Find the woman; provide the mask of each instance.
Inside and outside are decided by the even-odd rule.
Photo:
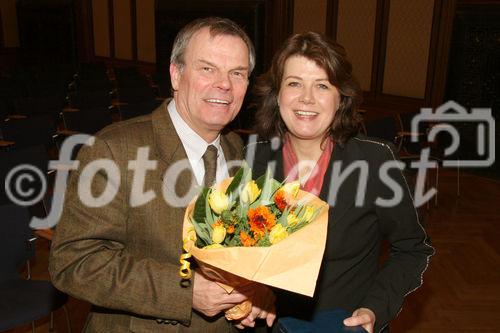
[[[379,332],[387,328],[388,323],[400,311],[405,295],[419,287],[433,249],[426,242],[426,235],[419,221],[406,183],[400,169],[394,168],[385,169],[392,183],[382,181],[386,178],[379,176],[379,171],[385,162],[395,163],[394,153],[388,144],[358,135],[360,120],[357,110],[361,93],[352,75],[352,68],[341,46],[317,33],[311,32],[290,37],[276,54],[269,71],[262,76],[256,86],[258,105],[255,128],[260,137],[271,141],[256,143],[256,147],[247,147],[255,152],[253,167],[255,175],[263,174],[268,166],[274,167],[276,179],[299,180],[303,189],[316,194],[330,204],[327,242],[321,270],[314,297],[310,298],[290,293],[278,292],[278,315],[308,319],[318,311],[330,309],[345,309],[353,314],[343,322],[348,326],[360,325],[369,332]],[[390,257],[379,268],[380,246],[384,239],[390,243]],[[398,195],[391,185],[397,184],[400,189],[397,204],[382,205],[380,199],[388,200]]]

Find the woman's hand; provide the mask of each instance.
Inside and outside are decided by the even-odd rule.
[[[353,312],[352,316],[344,320],[344,325],[349,326],[362,326],[368,333],[373,333],[374,325],[376,318],[374,312],[367,308],[359,308]]]
[[[271,327],[276,317],[275,310],[275,298],[274,294],[270,288],[264,285],[260,284],[252,284],[251,295],[247,295],[252,302],[252,309],[250,313],[247,317],[236,323],[235,322],[235,327],[242,329],[246,327],[255,327],[255,319],[262,319],[266,321],[267,326]]]

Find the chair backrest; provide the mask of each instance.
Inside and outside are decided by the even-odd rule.
[[[132,66],[130,67],[117,67],[113,69],[115,76],[116,81],[121,82],[132,80],[134,80],[142,76],[141,75],[141,74],[138,67],[136,66]]]
[[[53,136],[56,132],[56,128],[53,116],[51,115],[45,114],[19,119],[15,119],[9,118],[1,122],[1,129],[4,140],[14,141],[17,147],[19,148],[43,144],[49,146],[53,143]]]
[[[58,115],[61,111],[64,105],[65,101],[65,97],[62,95],[48,95],[40,97],[29,97],[23,98],[16,100],[16,114],[31,116],[33,115],[44,114]]]
[[[0,121],[3,121],[6,117],[7,119],[8,112],[9,114],[7,103],[4,99],[0,97]]]
[[[398,119],[402,132],[401,149],[408,154],[412,155],[416,155],[420,154],[424,144],[426,143],[427,131],[428,123],[424,122],[419,122],[416,132],[413,131],[412,126],[412,122],[413,118],[418,114],[414,112],[407,112],[398,114]],[[418,136],[418,141],[413,143],[412,139],[412,135]]]
[[[110,111],[107,107],[95,107],[97,108],[84,109],[80,109],[80,111],[72,112],[62,112],[63,120],[66,129],[82,133],[89,134],[94,134],[103,128],[112,123],[112,119]]]
[[[0,227],[2,231],[0,235],[0,281],[4,281],[9,279],[18,278],[18,269],[23,263],[34,255],[34,248],[31,247],[29,241],[32,236],[32,231],[29,225],[30,219],[30,215],[27,208],[12,204],[0,206]]]
[[[128,119],[142,115],[148,114],[155,110],[162,102],[162,101],[154,99],[155,100],[151,100],[132,104],[128,104],[120,106],[120,113],[122,120]]]
[[[111,97],[108,90],[102,89],[103,90],[87,91],[79,91],[75,94],[70,97],[70,103],[73,108],[84,109],[99,107],[107,107],[111,105],[112,101]]]
[[[398,134],[398,125],[395,118],[392,116],[386,116],[386,117],[375,119],[364,123],[364,127],[366,131],[367,136],[373,137],[385,140],[392,143],[396,143],[396,138]]]
[[[155,101],[156,96],[151,88],[145,87],[139,87],[132,89],[122,89],[118,91],[118,99],[120,103],[124,103],[133,104],[145,102],[150,101]]]
[[[108,79],[106,67],[104,63],[80,63],[77,75],[79,80],[106,80]]]

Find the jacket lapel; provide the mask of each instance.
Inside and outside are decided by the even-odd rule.
[[[250,152],[251,155],[254,148],[253,152],[254,156],[246,156],[248,162],[250,163],[250,160],[253,164],[249,166],[252,168],[254,178],[259,176],[264,175],[268,167],[272,169],[272,177],[281,183],[284,179],[283,161],[280,146],[276,150],[271,149],[271,144],[266,142],[263,143],[257,144],[255,148],[247,147],[247,154]]]
[[[183,146],[179,138],[168,113],[167,107],[169,100],[167,100],[152,112],[152,122],[154,143],[158,158],[158,166],[161,173],[161,180],[165,176],[165,172],[175,163],[182,163],[180,166],[183,171],[181,173],[177,173],[175,179],[165,181],[164,184],[167,190],[179,195],[184,194],[191,189],[191,184],[195,179]]]
[[[335,164],[340,164],[342,173],[355,159],[347,153],[347,148],[343,145],[337,144],[335,147],[332,158],[331,158],[329,167],[326,173],[322,189],[320,196],[323,200],[327,201],[332,211],[330,215],[336,221],[340,220],[348,210],[354,206],[355,202],[359,177],[358,171],[354,171],[345,179],[340,184],[338,175],[334,178],[333,168]]]

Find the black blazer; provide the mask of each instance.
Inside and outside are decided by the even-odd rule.
[[[396,160],[395,154],[389,145],[380,141],[359,136],[350,139],[342,145],[336,143],[319,197],[330,204],[327,240],[322,266],[313,298],[280,291],[278,293],[278,316],[292,316],[306,319],[319,310],[340,308],[351,312],[357,308],[364,307],[371,309],[376,314],[375,333],[383,330],[391,319],[395,317],[401,308],[405,296],[419,287],[422,283],[422,275],[428,266],[429,258],[434,252],[433,248],[426,243],[426,234],[419,221],[407,183],[399,169],[389,169],[388,175],[401,190],[402,200],[393,207],[383,207],[375,202],[377,198],[390,199],[394,194],[390,187],[384,184],[379,176],[379,170],[384,162]],[[269,165],[275,165],[274,177],[278,180],[283,180],[284,176],[281,147],[274,147],[268,142],[260,142],[246,146],[247,158],[256,177],[264,173]],[[341,181],[335,174],[339,175],[354,163],[366,169],[366,186],[359,168]],[[385,238],[390,244],[390,255],[380,268],[381,243]],[[365,194],[361,204],[356,204],[356,195]]]

